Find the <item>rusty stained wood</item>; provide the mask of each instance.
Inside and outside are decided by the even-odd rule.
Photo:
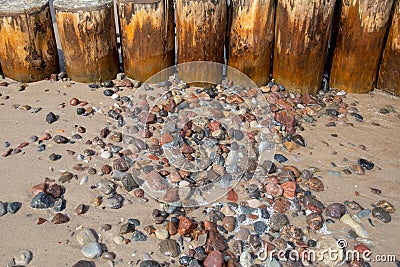
[[[201,82],[218,83],[222,78],[222,63],[224,63],[224,47],[226,34],[227,12],[227,4],[225,0],[176,0],[176,20],[177,42],[177,58],[178,64],[195,61],[207,61],[220,63],[220,65],[206,63],[199,72],[198,64],[188,65],[178,65],[178,72],[181,78],[187,82]]]
[[[232,0],[232,19],[231,19],[228,60],[228,65],[239,70],[248,76],[259,86],[264,85],[269,81],[271,68],[271,55],[273,46],[274,30],[275,8],[275,2],[271,0]],[[229,70],[228,75],[229,78]]]
[[[83,82],[98,82],[110,79],[114,79],[118,71],[119,66],[115,30],[114,14],[112,3],[110,0],[110,4],[106,4],[96,7],[74,9],[70,9],[65,6],[59,5],[54,5],[59,34],[62,48],[64,53],[65,63],[68,76],[74,81]]]
[[[122,50],[124,66],[124,72],[130,77],[141,81],[145,81],[153,75],[166,68],[174,65],[175,59],[175,46],[174,17],[173,0],[122,0],[118,2],[118,7],[122,40]]]
[[[29,9],[25,10],[9,12],[0,12],[0,61],[4,75],[14,80],[21,82],[32,82],[41,80],[48,77],[53,73],[59,73],[59,67],[56,43],[51,18],[49,5],[46,3],[41,6],[33,6]]]
[[[283,85],[289,90],[300,93],[316,93],[319,88],[323,73],[325,60],[326,59],[330,30],[332,26],[332,17],[334,12],[335,0],[314,0],[310,1],[298,0],[278,0],[276,14],[275,39],[273,66],[273,77],[275,81]]]
[[[365,93],[375,88],[379,61],[383,47],[383,44],[392,5],[394,0],[341,0],[341,10],[339,28],[333,60],[330,79],[332,87],[355,93]]]
[[[383,55],[379,73],[378,88],[395,94],[400,96],[400,1],[395,1],[395,4],[393,16],[385,49]]]

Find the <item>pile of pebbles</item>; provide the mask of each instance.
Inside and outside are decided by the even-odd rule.
[[[155,224],[141,226],[140,218],[148,215],[145,211],[120,226],[119,234],[113,237],[113,242],[121,246],[133,243],[139,246],[156,239],[160,253],[165,256],[165,262],[158,262],[146,253],[138,265],[142,267],[159,266],[283,266],[303,266],[305,262],[288,259],[288,254],[294,251],[302,256],[309,250],[322,251],[337,244],[334,233],[329,232],[328,224],[340,221],[350,229],[348,237],[357,239],[356,251],[370,250],[365,242],[368,237],[364,224],[375,218],[388,224],[395,209],[387,200],[379,200],[369,209],[352,200],[325,204],[318,200],[318,194],[326,189],[316,167],[299,170],[296,166],[287,164],[289,158],[274,152],[277,147],[292,151],[308,146],[300,131],[322,116],[329,118],[326,128],[353,124],[364,121],[356,106],[345,102],[347,93],[334,91],[322,92],[316,96],[294,94],[272,81],[259,89],[239,87],[226,79],[216,86],[195,87],[185,84],[176,76],[171,76],[167,81],[156,84],[142,84],[119,74],[118,79],[89,87],[94,90],[103,90],[104,96],[112,98],[115,103],[106,113],[110,118],[113,126],[102,128],[98,135],[83,144],[88,147],[78,158],[81,162],[71,165],[71,171],[64,171],[58,178],[60,185],[50,178],[32,188],[31,209],[50,209],[56,214],[52,220],[54,224],[69,223],[70,217],[62,212],[67,204],[63,196],[68,183],[85,173],[79,184],[88,184],[88,175],[98,175],[100,179],[89,188],[102,194],[89,203],[82,203],[74,210],[77,215],[86,213],[88,205],[113,209],[122,209],[128,196],[146,202],[150,196],[162,204],[151,213]],[[111,261],[118,258],[118,252],[105,251],[93,229],[83,228],[76,236],[82,255],[91,259],[101,257]],[[53,142],[58,145],[81,142],[85,127],[79,126],[77,135],[70,138],[62,135],[37,137],[14,148],[7,147],[4,157],[19,153],[23,147],[36,143],[40,152],[44,152],[46,142]],[[356,173],[374,172],[374,162],[359,158],[341,171],[330,171],[333,176]],[[87,102],[72,98],[69,102],[79,115],[95,116],[98,110]],[[97,156],[105,162],[98,170],[83,159]],[[334,259],[323,258],[325,266],[338,266],[345,257]],[[349,266],[370,266],[362,258],[348,261]],[[44,117],[48,124],[56,123],[59,117],[51,112]],[[287,251],[283,256],[275,254],[267,259],[265,255],[274,249]],[[94,266],[94,262],[81,260],[73,266]],[[189,213],[200,209],[203,217],[192,217]],[[123,96],[123,88],[133,90],[134,94]],[[0,202],[0,209],[8,210],[9,205]],[[61,160],[53,153],[48,157],[52,160]],[[383,192],[373,188],[372,192],[379,196]],[[104,232],[112,227],[105,222]],[[47,219],[41,218],[37,223],[42,225]]]

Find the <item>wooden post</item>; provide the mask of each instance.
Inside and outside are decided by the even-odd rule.
[[[67,73],[71,79],[80,82],[96,82],[110,79],[114,79],[118,71],[118,57],[115,30],[113,4],[112,0],[71,1],[59,0],[54,0],[54,6],[61,44],[64,54]]]
[[[224,48],[226,32],[227,14],[227,5],[226,0],[176,0],[176,19],[177,41],[177,56],[178,64],[195,61],[208,61],[220,63],[224,63]],[[184,64],[182,67],[178,67],[178,72],[181,78],[185,81],[193,81],[218,83],[222,78],[222,64],[216,69],[216,65],[206,63],[203,74],[195,68],[197,64],[191,65]]]
[[[122,50],[124,66],[124,72],[130,77],[141,81],[145,81],[156,73],[168,67],[174,65],[175,57],[174,9],[172,0],[119,0],[118,7],[122,40]]]
[[[232,17],[231,21],[228,60],[228,65],[239,70],[248,76],[259,86],[264,85],[269,81],[271,68],[270,68],[274,34],[275,5],[273,0],[232,0]]]
[[[320,86],[324,68],[330,31],[332,24],[332,17],[334,12],[335,0],[328,1],[324,0],[315,0],[311,1],[299,0],[278,0],[276,15],[275,40],[273,66],[273,77],[275,81],[285,86],[288,90],[300,93],[316,93]]]
[[[31,82],[38,81],[50,76],[53,73],[59,73],[59,68],[56,44],[50,13],[49,4],[47,0],[26,1],[22,0],[14,1],[0,1],[0,60],[5,76],[20,82]]]
[[[379,75],[378,88],[400,95],[400,30],[400,1],[395,1],[394,11],[390,29],[380,68]]]
[[[383,47],[384,38],[393,2],[393,0],[340,0],[342,5],[337,40],[332,64],[331,77],[330,76],[331,87],[345,90],[349,92],[358,93],[365,93],[375,88],[379,61]]]

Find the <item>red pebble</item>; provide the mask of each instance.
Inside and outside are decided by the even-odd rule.
[[[77,106],[80,102],[77,98],[72,98],[70,101],[70,105],[73,106]]]
[[[354,250],[358,251],[361,254],[365,253],[367,251],[371,251],[368,247],[361,243],[359,244],[358,244],[354,246]]]
[[[232,187],[231,189],[229,189],[227,196],[227,200],[233,202],[237,202],[238,200],[238,195],[233,189]]]

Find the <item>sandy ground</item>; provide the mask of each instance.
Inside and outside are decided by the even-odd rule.
[[[10,142],[12,147],[16,147],[33,135],[40,136],[47,132],[53,135],[60,133],[69,137],[76,133],[75,125],[86,127],[87,131],[83,136],[82,145],[72,144],[63,145],[49,144],[44,152],[36,152],[36,145],[30,145],[22,149],[23,153],[0,158],[0,200],[4,202],[9,201],[20,201],[23,207],[14,215],[8,214],[0,218],[0,266],[5,266],[22,248],[33,251],[33,261],[27,266],[71,266],[79,260],[84,259],[75,236],[77,229],[82,226],[95,229],[100,235],[100,241],[105,244],[108,250],[116,253],[115,266],[136,266],[137,260],[142,259],[144,252],[152,252],[152,257],[157,260],[169,260],[158,251],[154,236],[150,237],[148,242],[136,244],[117,245],[112,242],[112,237],[118,233],[119,224],[129,218],[138,218],[141,222],[140,231],[147,225],[153,224],[150,214],[153,208],[160,205],[151,200],[145,204],[124,193],[126,200],[123,208],[115,210],[97,208],[89,203],[100,193],[89,188],[101,179],[98,175],[90,175],[88,185],[79,185],[79,180],[73,180],[66,185],[65,198],[68,204],[65,212],[71,219],[69,223],[58,225],[47,222],[41,225],[36,224],[39,217],[50,218],[54,215],[51,211],[40,211],[31,209],[29,205],[32,198],[29,191],[31,187],[44,181],[45,177],[58,179],[60,170],[71,170],[73,164],[77,163],[76,155],[83,152],[85,141],[94,137],[111,119],[104,113],[97,113],[93,116],[85,117],[76,115],[76,108],[69,106],[69,99],[73,97],[88,101],[89,105],[97,107],[106,112],[113,103],[111,99],[103,96],[101,88],[92,92],[86,85],[76,83],[69,87],[68,83],[44,81],[30,84],[25,91],[17,92],[18,83],[13,83],[7,87],[0,87],[0,113],[2,125],[0,143]],[[300,170],[311,166],[320,168],[326,190],[315,195],[324,203],[355,200],[365,208],[384,198],[400,210],[400,184],[399,180],[400,156],[399,134],[400,126],[400,113],[380,114],[380,108],[390,105],[400,112],[400,99],[381,92],[374,92],[369,94],[359,95],[347,95],[346,103],[356,102],[360,113],[365,118],[363,122],[354,122],[354,126],[325,127],[328,117],[322,117],[312,124],[305,124],[302,134],[307,143],[307,147],[298,149],[292,152],[282,151],[289,159],[288,163],[297,166]],[[385,224],[373,218],[374,228],[364,218],[363,223],[371,237],[365,242],[375,254],[395,255],[400,260],[399,245],[400,214],[398,210],[392,216],[392,222]],[[342,170],[346,167],[356,163],[361,156],[375,163],[375,168],[362,176],[354,174],[338,177],[329,175],[327,170]],[[329,224],[328,228],[336,238],[347,237],[349,228],[338,221],[334,224]],[[35,113],[12,108],[14,104],[42,107],[41,112]],[[78,216],[73,211],[77,205],[83,203],[91,206],[86,214]],[[45,116],[50,110],[61,117],[58,121],[50,125],[45,122]],[[105,160],[94,156],[88,165],[99,169]],[[55,162],[50,161],[48,157],[52,152],[62,155],[62,159]],[[112,230],[102,233],[99,228],[107,222],[113,226]],[[106,259],[95,259],[96,266],[109,266]],[[371,194],[370,186],[382,190],[382,196]],[[395,266],[395,263],[371,263],[372,266]],[[67,148],[77,152],[74,156],[68,155]],[[359,145],[364,145],[367,149],[361,150]],[[331,162],[335,163],[338,167],[333,169]],[[86,174],[77,173],[79,178]],[[350,245],[355,243],[348,238]],[[376,122],[381,126],[373,126]],[[358,197],[354,191],[360,192]],[[337,138],[330,135],[337,134]],[[67,104],[62,108],[62,103]]]

